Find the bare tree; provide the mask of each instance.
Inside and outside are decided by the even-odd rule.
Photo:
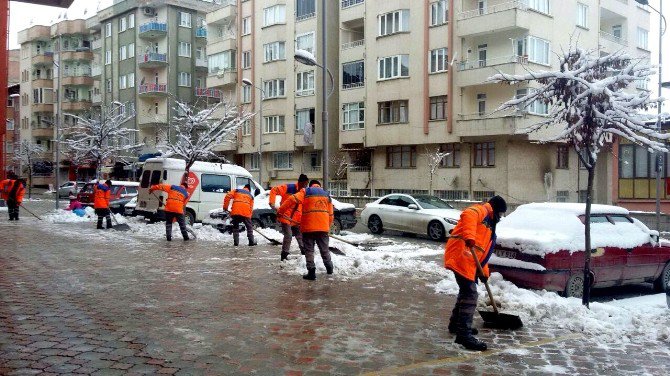
[[[26,167],[28,172],[28,186],[29,198],[32,198],[32,180],[36,164],[45,162],[40,158],[40,154],[44,153],[45,151],[44,147],[25,139],[16,144],[13,159],[20,164],[21,168]]]
[[[425,155],[428,162],[429,171],[430,175],[429,186],[429,194],[433,196],[433,186],[434,178],[440,165],[441,165],[443,161],[446,156],[450,155],[450,153],[441,151],[439,147],[436,147],[432,149],[426,148]]]
[[[583,302],[588,308],[592,278],[590,267],[590,251],[591,247],[590,220],[594,176],[597,158],[605,144],[605,138],[608,133],[627,139],[650,150],[668,152],[662,140],[668,139],[670,134],[661,134],[644,123],[645,117],[638,112],[654,103],[647,91],[626,90],[637,81],[645,80],[653,73],[650,67],[620,51],[609,55],[597,57],[597,51],[580,49],[575,47],[559,56],[560,69],[556,71],[529,72],[521,75],[499,73],[489,78],[489,82],[512,84],[537,83],[538,87],[530,90],[526,95],[505,102],[499,110],[525,108],[538,101],[550,106],[549,116],[544,120],[527,128],[526,132],[534,132],[551,126],[557,130],[556,136],[545,138],[542,142],[565,141],[574,148],[588,173],[587,193],[585,215],[585,253]]]
[[[347,169],[353,164],[349,160],[348,155],[343,152],[339,152],[331,157],[331,164],[335,166],[335,179],[338,180],[345,178],[347,175]]]

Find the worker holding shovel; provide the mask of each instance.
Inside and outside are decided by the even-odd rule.
[[[445,267],[453,271],[459,288],[456,304],[452,312],[448,329],[450,333],[456,333],[455,342],[470,350],[484,351],[488,348],[486,344],[473,336],[479,331],[471,327],[474,313],[476,309],[478,297],[477,286],[477,279],[481,280],[486,283],[490,274],[487,263],[493,251],[495,244],[495,233],[496,225],[507,208],[505,200],[499,196],[495,196],[484,204],[477,204],[467,208],[462,213],[459,221],[452,231],[446,245],[445,258]],[[473,256],[471,249],[473,249],[482,267],[482,273],[478,272],[477,262]]]
[[[285,203],[291,196],[297,193],[301,190],[307,187],[308,178],[305,174],[301,174],[298,179],[297,183],[286,184],[274,187],[270,190],[269,199],[269,203],[272,209],[276,211],[277,220],[280,224],[283,235],[282,249],[280,259],[282,262],[288,258],[292,237],[295,237],[302,254],[304,254],[304,247],[302,235],[300,231],[300,225],[302,209],[301,204],[297,204],[293,206],[287,207],[282,211],[280,211],[280,205],[276,204],[276,197],[281,196],[281,204]]]
[[[248,243],[249,246],[253,246],[257,245],[253,235],[253,228],[251,219],[253,210],[254,198],[250,191],[250,185],[246,184],[243,188],[236,189],[231,191],[225,196],[223,204],[223,209],[230,212],[232,220],[234,246],[239,246],[239,234],[240,230],[239,225],[244,224],[247,233]]]
[[[25,179],[17,179],[9,181],[9,191],[7,195],[7,203],[9,215],[9,220],[19,220],[19,208],[21,205],[24,197],[25,191]]]
[[[187,181],[179,185],[159,184],[150,186],[149,193],[158,190],[165,192],[168,194],[165,206],[166,237],[167,241],[172,241],[172,222],[176,219],[180,229],[184,241],[190,240],[185,223],[184,208],[189,198]]]

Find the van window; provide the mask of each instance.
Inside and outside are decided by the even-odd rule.
[[[142,175],[141,180],[141,187],[144,188],[148,188],[150,183],[150,181],[151,171],[147,170],[145,170]]]
[[[245,185],[249,184],[250,186],[251,191],[252,193],[255,189],[254,185],[252,184],[250,179],[245,177],[236,177],[236,182],[235,186],[236,188],[245,186]]]
[[[163,180],[166,181],[167,181],[168,177],[168,172],[169,171],[165,170],[163,172]]]
[[[137,191],[137,187],[133,186],[126,186],[126,194],[133,195],[138,193]]]
[[[231,189],[231,178],[226,175],[220,175],[202,174],[201,179],[201,192],[222,193],[228,193]]]
[[[154,185],[159,184],[161,176],[161,171],[159,170],[155,171],[152,171],[151,176],[151,185]]]

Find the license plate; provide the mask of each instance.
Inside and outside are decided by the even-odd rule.
[[[518,258],[517,257],[517,252],[513,251],[505,250],[496,250],[495,252],[498,257],[514,259]]]

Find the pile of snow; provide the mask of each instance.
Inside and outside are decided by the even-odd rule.
[[[0,208],[0,212],[6,212],[8,211],[8,207],[4,206],[3,206],[1,207]]]
[[[584,226],[578,216],[584,214],[585,204],[536,203],[519,206],[514,212],[501,220],[496,229],[497,241],[503,247],[519,249],[526,253],[542,255],[566,250],[572,253],[584,249]],[[650,242],[649,229],[636,219],[635,223],[619,222],[612,224],[608,222],[591,224],[592,247],[610,247],[633,248]],[[616,214],[627,215],[628,211],[621,207],[602,205],[592,205],[592,214]]]
[[[67,211],[63,209],[58,209],[60,210],[50,212],[43,216],[43,220],[53,223],[65,224],[70,223],[75,223],[92,222],[97,221],[97,216],[94,209],[87,205],[84,209],[85,215],[81,217],[71,211]],[[120,214],[114,214],[114,218],[118,224],[123,224],[127,223],[127,219]]]

